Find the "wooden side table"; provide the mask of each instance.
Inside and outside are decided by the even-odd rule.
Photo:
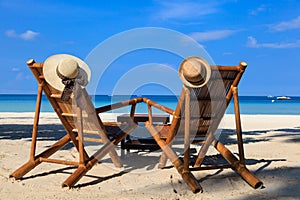
[[[130,152],[130,149],[143,150],[148,150],[152,151],[160,149],[160,148],[157,144],[153,138],[142,138],[132,139],[129,134],[125,139],[121,141],[121,149],[125,149]],[[148,114],[135,114],[133,120],[130,116],[130,114],[122,114],[124,115],[117,116],[117,121],[122,123],[127,122],[127,123],[132,122],[132,120],[136,123],[143,122],[147,122],[149,119]],[[152,121],[155,123],[161,123],[165,124],[169,123],[170,119],[170,116],[165,114],[153,114],[152,117]]]

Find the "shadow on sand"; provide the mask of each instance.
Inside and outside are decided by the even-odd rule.
[[[263,197],[267,198],[271,195],[270,193],[279,195],[281,197],[299,197],[300,193],[299,191],[300,185],[299,181],[300,177],[300,168],[298,167],[292,168],[284,167],[272,169],[268,169],[268,166],[273,162],[277,162],[286,161],[283,159],[275,159],[271,160],[259,159],[254,159],[248,158],[245,163],[248,165],[264,164],[254,172],[255,174],[261,178],[266,186],[274,180],[278,181],[278,188],[274,187],[274,191],[270,191],[267,193],[263,193],[258,196],[254,195],[245,197],[245,199],[255,199]],[[284,143],[300,143],[300,127],[295,128],[291,128],[272,130],[277,133],[262,139],[262,137],[258,138],[254,136],[260,136],[270,131],[271,130],[247,131],[243,131],[244,140],[244,144],[269,141],[275,138],[285,137]],[[143,158],[143,164],[137,165],[132,165],[132,160],[128,159],[122,159],[125,161],[124,165],[127,166],[124,171],[118,172],[115,174],[104,177],[86,174],[86,176],[94,179],[95,180],[79,184],[75,187],[84,187],[97,184],[109,179],[116,177],[121,176],[134,170],[146,167],[150,170],[154,168],[154,161],[158,161],[159,157],[150,155]],[[0,140],[15,140],[24,139],[30,141],[31,137],[32,125],[10,124],[5,124],[0,126]],[[39,125],[38,140],[47,141],[54,141],[59,139],[65,135],[64,126],[55,124],[53,125]],[[226,145],[236,144],[237,142],[234,136],[236,135],[234,129],[224,129],[220,137],[220,141]],[[65,174],[71,174],[75,167],[66,167],[59,169],[47,172],[29,176],[23,178],[23,180],[60,173]],[[224,159],[216,159],[222,156],[218,155],[213,155],[205,157],[204,164],[211,164],[217,160],[218,160],[219,164],[224,164]],[[219,177],[222,170],[220,170],[215,173],[204,177],[199,177],[199,182],[204,182],[217,174]],[[110,162],[108,158],[107,160],[101,160],[104,162]],[[288,184],[284,179],[288,178]],[[228,175],[221,175],[221,178]],[[134,156],[140,156],[136,154],[133,153]],[[73,146],[71,144],[69,148]]]
[[[244,131],[243,132],[244,139],[243,140],[244,144],[260,142],[269,141],[274,137],[284,137],[291,136],[292,138],[286,140],[286,142],[300,142],[300,127],[295,128],[275,129],[274,132],[280,132],[272,136],[262,139],[260,139],[253,137],[250,138],[246,136],[254,136],[263,135],[271,130]],[[28,124],[25,125],[21,124],[4,124],[0,126],[0,140],[3,139],[17,140],[20,139],[31,139],[32,125]],[[66,134],[65,130],[63,126],[59,124],[43,124],[38,126],[38,140],[47,140],[51,141],[60,139],[62,137]],[[222,133],[219,139],[223,144],[228,145],[238,143],[235,136],[236,134],[234,129],[222,129]]]

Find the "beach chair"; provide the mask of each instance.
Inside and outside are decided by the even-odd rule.
[[[175,111],[148,99],[144,99],[148,106],[150,120],[145,125],[163,151],[158,168],[162,168],[166,165],[167,157],[171,161],[191,189],[195,194],[203,189],[190,171],[216,169],[231,168],[237,172],[246,182],[254,188],[258,188],[262,186],[262,182],[258,179],[246,168],[242,136],[238,94],[238,85],[247,66],[246,62],[242,62],[237,66],[211,66],[204,60],[197,57],[189,57],[182,62],[179,72],[180,77],[184,83],[184,85]],[[218,140],[218,133],[217,129],[226,110],[233,97],[238,151],[238,158]],[[196,76],[188,73],[184,74],[184,66],[187,65],[186,71],[189,67],[189,62],[193,64],[198,62],[199,68],[204,67],[209,75],[207,79],[205,84],[194,84],[192,80]],[[224,165],[214,164],[207,166],[203,166],[202,163],[210,145],[214,146],[217,151],[227,160],[228,164]],[[151,109],[153,106],[166,112],[173,116],[171,123],[167,125],[162,125],[152,124],[151,117]],[[176,154],[171,145],[181,139],[184,141],[184,149],[183,162]],[[195,160],[191,162],[190,147],[191,143],[201,145]],[[198,73],[203,80],[205,75]]]
[[[98,114],[107,111],[125,106],[131,106],[131,111],[130,116],[133,116],[135,111],[135,105],[143,100],[142,98],[138,98],[102,107],[95,109],[91,100],[87,92],[83,87],[79,87],[77,93],[80,93],[79,103],[75,100],[76,95],[70,93],[68,99],[62,99],[63,92],[54,87],[46,81],[43,72],[44,63],[36,63],[32,58],[26,63],[38,82],[38,88],[36,106],[32,135],[32,140],[29,161],[12,173],[10,176],[16,179],[21,179],[26,174],[42,162],[45,162],[76,166],[77,168],[72,175],[65,180],[62,185],[64,187],[71,187],[75,185],[98,161],[108,154],[116,167],[121,167],[122,164],[116,152],[114,147],[132,131],[136,127],[136,123],[128,123],[124,125],[112,122],[102,122]],[[66,131],[66,135],[53,144],[47,149],[36,155],[36,149],[39,119],[42,97],[43,92],[45,94],[65,129]],[[79,162],[50,158],[54,153],[61,149],[71,142],[76,148],[78,152]],[[101,144],[98,151],[92,155],[88,155],[85,144],[87,142],[91,142]],[[63,54],[58,54],[53,57],[70,57],[76,59],[76,57]]]

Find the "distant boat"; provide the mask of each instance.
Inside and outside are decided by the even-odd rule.
[[[268,95],[267,98],[271,98],[270,99],[274,98],[272,95]]]
[[[277,100],[291,100],[291,98],[286,96],[281,96],[277,97]]]

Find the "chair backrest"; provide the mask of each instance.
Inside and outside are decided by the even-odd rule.
[[[185,115],[184,117],[185,109],[185,97],[187,90],[190,94],[190,131],[193,138],[193,143],[202,143],[205,137],[208,132],[215,132],[219,125],[232,98],[234,89],[235,87],[236,89],[247,66],[246,62],[242,62],[237,66],[211,66],[211,77],[208,83],[204,86],[200,88],[188,88],[184,87],[179,98],[179,99],[171,125],[171,127],[168,134],[169,136],[174,134],[179,137],[184,135],[184,125]]]
[[[45,81],[43,73],[43,63],[36,63],[32,60],[27,62],[28,66],[32,72],[36,79],[39,85],[42,85],[42,89],[45,95],[48,99],[53,108],[61,122],[64,127],[68,133],[78,132],[76,124],[77,116],[76,109],[76,105],[74,108],[73,96],[67,101],[62,101],[61,96],[62,92],[54,88],[49,84]],[[82,110],[82,117],[83,121],[84,133],[90,135],[94,135],[91,137],[84,137],[85,141],[92,142],[103,142],[99,137],[102,133],[106,134],[106,132],[103,123],[99,117],[96,113],[94,106],[88,94],[85,89],[82,89],[81,92],[86,104],[84,110]],[[71,136],[75,134],[70,134]]]

